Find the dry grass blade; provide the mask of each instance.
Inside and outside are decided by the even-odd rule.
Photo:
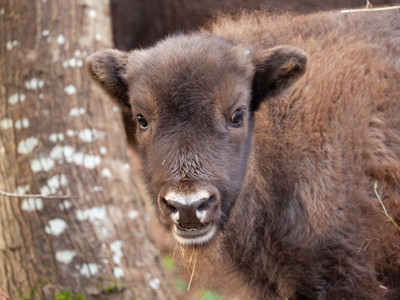
[[[398,230],[400,230],[400,226],[391,218],[387,212],[387,211],[377,191],[377,186],[378,182],[376,181],[375,180],[374,189],[375,193],[377,197],[380,202],[383,209],[383,211],[388,218],[390,222],[391,222],[395,225]]]
[[[342,10],[341,13],[359,12],[365,12],[380,11],[394,9],[399,9],[400,7],[400,6],[393,6],[391,7],[373,8],[358,9],[346,10]]]
[[[20,194],[10,193],[0,190],[0,195],[7,196],[7,197],[24,198],[34,198],[53,199],[65,199],[78,198],[77,196],[73,195],[68,195],[70,194],[64,195],[50,195],[32,194]]]
[[[195,269],[196,263],[196,257],[194,260],[193,269],[192,271],[190,280],[188,286],[187,291],[191,290],[190,289],[190,288],[192,281]]]

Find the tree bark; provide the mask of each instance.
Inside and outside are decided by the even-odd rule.
[[[54,299],[55,295],[72,293],[74,299],[83,299],[78,295],[84,295],[86,299],[174,299],[159,263],[158,253],[150,236],[142,199],[129,160],[120,113],[93,88],[86,75],[83,61],[89,53],[112,46],[108,0],[0,0],[0,190],[18,194],[45,194],[72,195],[67,199],[50,199],[43,197],[13,197],[0,195],[0,288],[10,299]]]

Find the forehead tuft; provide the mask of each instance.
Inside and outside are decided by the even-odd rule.
[[[230,84],[234,85],[239,82],[245,82],[250,83],[254,68],[251,62],[251,54],[249,50],[240,46],[236,46],[231,42],[219,37],[196,33],[197,34],[171,36],[146,50],[134,51],[130,54],[126,77],[129,87],[131,99],[161,109],[160,105],[165,104],[167,99],[170,109],[174,101],[184,110],[185,104],[190,105],[195,101],[215,98],[215,94],[221,91],[221,87],[226,89]],[[160,101],[165,103],[155,103]]]
[[[229,75],[236,74],[240,75],[251,76],[253,71],[250,56],[250,50],[236,46],[231,42],[222,38],[203,34],[196,33],[188,35],[177,35],[169,37],[146,50],[133,51],[130,56],[126,76],[127,80],[133,82],[140,78],[160,77],[167,79],[179,75],[201,76],[214,77],[218,78],[225,74]]]

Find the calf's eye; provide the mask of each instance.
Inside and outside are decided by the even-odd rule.
[[[143,130],[147,129],[148,127],[148,123],[146,119],[145,120],[144,116],[139,114],[138,116],[137,114],[137,119],[140,126]]]
[[[242,109],[238,109],[240,110],[236,110],[234,114],[232,116],[230,120],[232,126],[237,127],[241,124],[243,117],[244,110]]]

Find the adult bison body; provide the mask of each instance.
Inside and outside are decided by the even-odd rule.
[[[90,76],[117,103],[137,119],[137,138],[143,166],[144,178],[158,217],[175,246],[178,259],[197,279],[210,277],[208,284],[221,290],[230,297],[240,299],[400,299],[400,231],[388,221],[374,192],[374,182],[378,180],[378,191],[387,210],[396,223],[400,223],[400,11],[393,11],[342,14],[333,12],[301,16],[289,14],[274,16],[261,12],[222,17],[201,32],[172,36],[145,50],[136,50],[129,53],[106,49],[89,57],[87,63]]]

